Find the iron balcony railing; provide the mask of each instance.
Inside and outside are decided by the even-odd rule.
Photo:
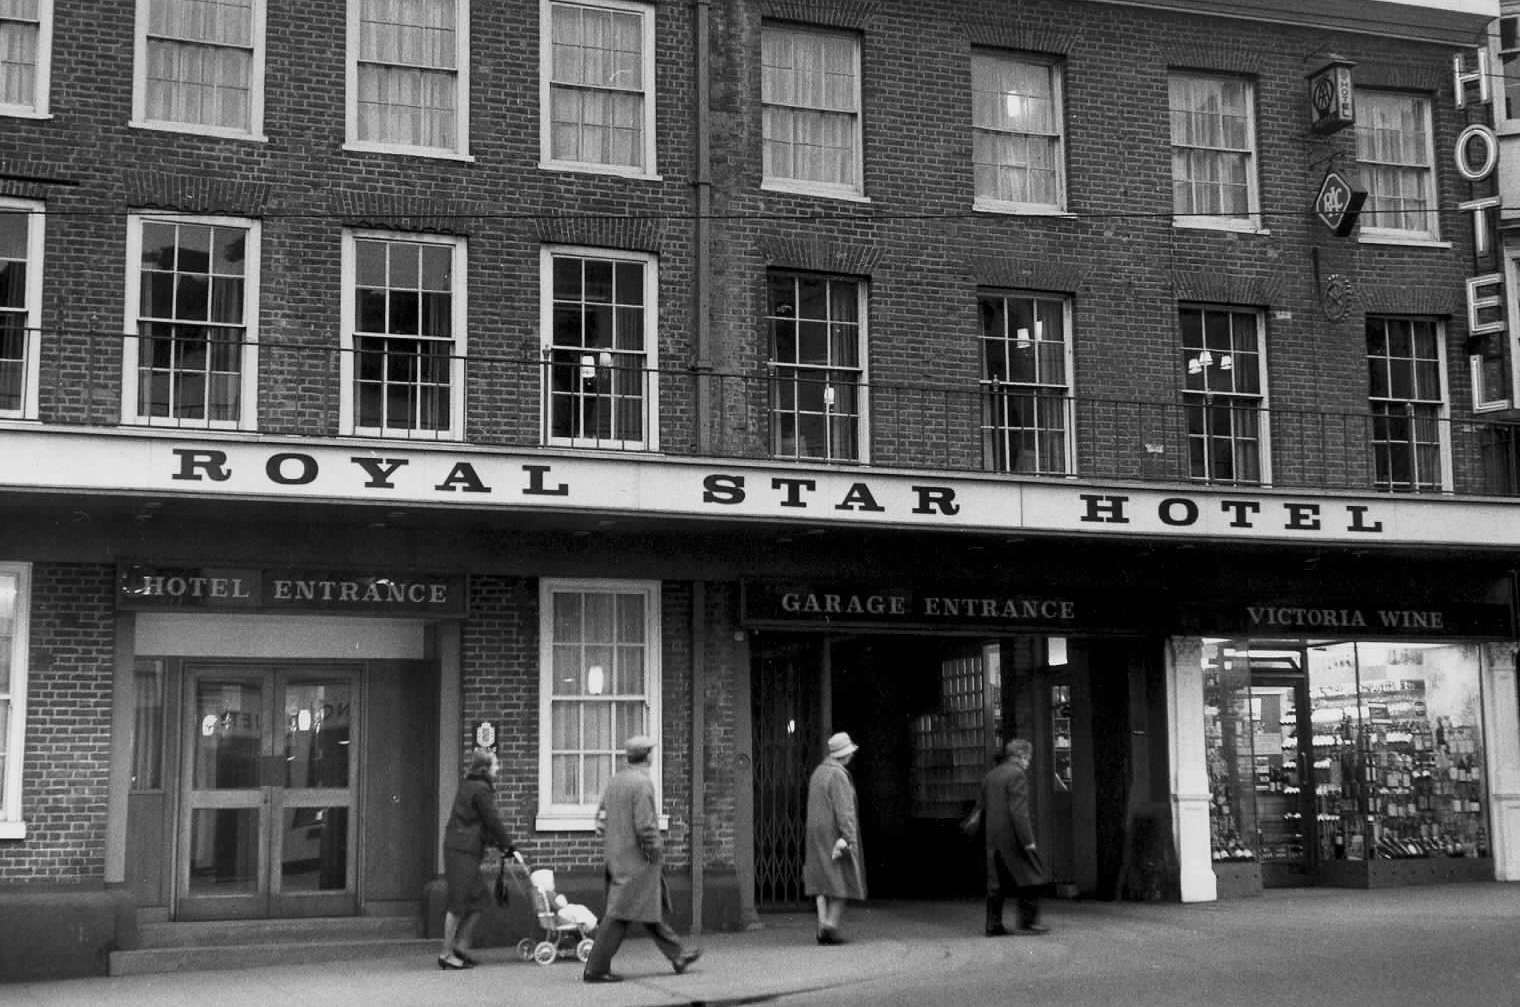
[[[1064,396],[1050,389],[983,382],[964,387],[860,380],[858,374],[791,365],[743,374],[643,367],[631,353],[606,349],[557,349],[525,357],[449,356],[434,342],[395,340],[382,352],[274,342],[237,346],[141,347],[134,372],[124,373],[122,347],[137,337],[99,333],[48,334],[42,345],[76,341],[63,359],[84,363],[43,366],[44,384],[30,397],[24,360],[0,367],[0,418],[38,419],[49,424],[255,431],[274,436],[391,438],[486,447],[551,448],[817,463],[950,472],[999,472],[1038,477],[1324,490],[1520,495],[1520,423],[1441,416],[1425,407],[1370,406],[1364,411],[1298,410],[1176,393],[1175,400]]]

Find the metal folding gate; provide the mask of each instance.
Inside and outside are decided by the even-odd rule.
[[[755,651],[752,679],[753,719],[755,735],[755,899],[759,910],[796,910],[805,899],[802,888],[807,780],[821,751],[819,739],[821,658],[823,642],[820,638],[766,639]]]

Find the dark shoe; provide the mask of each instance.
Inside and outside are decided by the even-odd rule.
[[[1031,936],[1038,936],[1050,933],[1050,927],[1038,924],[1029,924],[1027,925],[1018,927],[1016,933],[1020,935]]]
[[[831,928],[822,928],[817,933],[816,941],[818,945],[829,946],[842,945],[849,942],[835,930]]]
[[[438,967],[442,970],[463,970],[470,967],[461,960],[447,956],[438,956]]]
[[[985,936],[990,937],[998,937],[1007,935],[1011,932],[1001,925],[994,925],[986,928],[984,932]]]
[[[475,958],[463,951],[456,948],[452,954],[463,963],[466,968],[475,968],[479,963]]]
[[[614,983],[623,981],[623,977],[612,972],[600,973],[594,973],[584,972],[581,980],[586,983]]]
[[[685,973],[691,964],[695,963],[699,959],[703,953],[701,949],[684,951],[671,963],[675,973],[679,975]]]

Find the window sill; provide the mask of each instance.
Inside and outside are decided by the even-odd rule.
[[[1046,205],[1005,203],[992,201],[974,200],[973,205],[973,212],[1019,216],[1042,217],[1064,219],[1076,219],[1077,215],[1067,210]]]
[[[595,832],[595,815],[594,810],[588,813],[574,812],[541,812],[535,817],[534,828],[536,832]],[[661,813],[658,817],[660,831],[668,831],[670,824],[669,816]]]
[[[43,121],[55,118],[51,113],[29,109],[0,107],[0,117]]]
[[[663,176],[657,173],[650,173],[637,169],[592,163],[548,161],[540,161],[538,165],[539,170],[561,173],[576,173],[625,178],[634,181],[642,181],[659,182],[663,181]]]
[[[1364,232],[1359,234],[1357,239],[1360,244],[1397,246],[1437,249],[1451,249],[1454,245],[1448,241],[1443,241],[1426,236],[1383,234],[1369,234]]]
[[[22,821],[0,821],[0,840],[17,840],[26,838],[26,823]]]
[[[767,180],[761,186],[762,191],[779,193],[798,196],[840,200],[867,204],[873,201],[858,190],[833,189]]]
[[[268,138],[264,134],[244,131],[222,129],[191,124],[135,120],[127,122],[130,128],[148,131],[178,133],[212,139],[225,139],[267,144]]]
[[[430,148],[407,147],[398,145],[370,144],[355,142],[349,142],[344,144],[342,149],[350,153],[385,154],[407,157],[429,158],[467,163],[472,163],[476,160],[474,156],[469,154]]]
[[[1175,229],[1203,230],[1239,234],[1268,236],[1272,231],[1255,222],[1235,219],[1219,220],[1189,216],[1174,216],[1173,225]]]

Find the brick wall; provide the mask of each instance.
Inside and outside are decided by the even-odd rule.
[[[113,566],[84,564],[38,564],[33,567],[28,702],[22,789],[22,811],[28,833],[23,841],[0,841],[0,882],[56,883],[99,882],[102,878],[110,756],[112,677],[114,655]]]

